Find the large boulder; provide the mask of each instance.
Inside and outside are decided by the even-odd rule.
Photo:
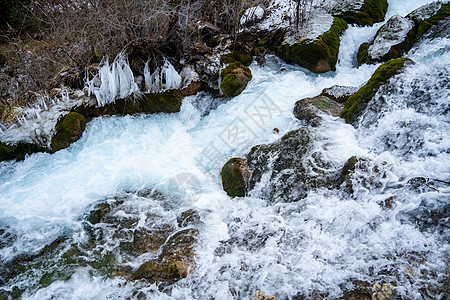
[[[70,146],[70,144],[76,141],[81,137],[84,130],[86,126],[86,120],[84,116],[78,113],[74,112],[70,112],[70,113],[60,118],[56,126],[56,131],[51,141],[51,148],[53,152],[55,152]]]
[[[334,18],[328,30],[316,38],[309,38],[309,37],[298,39],[287,38],[282,45],[277,48],[277,54],[282,58],[288,62],[294,62],[300,66],[305,68],[314,73],[324,73],[335,69],[340,45],[340,37],[347,27],[347,23],[343,20],[339,18]]]
[[[248,83],[252,78],[252,75],[250,69],[238,61],[233,61],[235,62],[230,63],[226,68],[222,70],[221,75],[222,80],[221,81],[220,88],[223,94],[228,97],[232,98],[240,94],[246,87]]]
[[[347,123],[355,123],[358,118],[367,106],[381,86],[387,84],[391,77],[401,72],[407,63],[412,63],[411,59],[403,58],[399,59],[394,59],[387,62],[377,68],[377,69],[367,83],[349,98],[340,116],[345,119]]]
[[[363,43],[359,48],[357,56],[358,64],[384,62],[394,58],[398,58],[411,49],[420,38],[434,26],[444,19],[450,17],[450,4],[443,4],[440,2],[433,2],[417,9],[405,17],[397,16],[392,17],[377,31],[376,35],[372,41],[368,43]]]
[[[373,0],[353,1],[339,0],[335,1],[333,6],[331,9],[332,14],[339,17],[343,19],[350,24],[356,24],[362,26],[371,26],[375,23],[383,21],[387,11],[388,5],[388,0]]]

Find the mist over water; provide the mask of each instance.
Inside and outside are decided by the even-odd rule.
[[[250,299],[258,289],[283,300],[296,295],[326,295],[330,298],[341,297],[343,291],[355,280],[392,283],[398,295],[408,299],[421,299],[420,291],[427,288],[432,294],[423,297],[436,298],[438,289],[448,280],[449,238],[448,218],[450,186],[441,181],[450,181],[450,123],[449,38],[425,39],[407,55],[417,63],[407,67],[404,74],[394,77],[377,95],[355,128],[339,118],[325,116],[322,125],[310,131],[316,142],[314,152],[326,162],[330,170],[339,170],[351,156],[366,157],[372,169],[372,178],[381,184],[373,186],[356,173],[353,179],[353,195],[346,194],[343,188],[332,190],[320,189],[310,192],[306,198],[294,203],[270,203],[260,197],[257,190],[251,192],[249,197],[230,199],[221,188],[220,168],[231,157],[243,157],[255,145],[276,141],[283,134],[303,125],[291,113],[297,100],[318,95],[324,88],[336,85],[360,87],[369,79],[378,65],[356,66],[356,53],[360,43],[372,39],[380,25],[371,28],[349,27],[342,39],[337,72],[317,75],[269,55],[266,65],[251,64],[253,79],[241,95],[229,101],[215,100],[205,94],[184,98],[180,113],[117,117],[101,117],[90,122],[81,139],[66,149],[53,154],[35,154],[20,162],[0,162],[0,232],[5,240],[0,250],[0,258],[6,262],[23,253],[35,253],[60,236],[82,243],[86,238],[83,219],[95,204],[105,200],[113,202],[118,194],[128,199],[117,207],[117,213],[133,216],[150,226],[141,216],[148,211],[157,216],[155,223],[176,226],[176,215],[189,208],[197,209],[204,223],[200,228],[195,272],[162,292],[154,285],[104,277],[81,265],[69,279],[54,282],[47,287],[25,292],[24,299],[107,299],[131,297],[140,291],[153,299]],[[429,1],[390,1],[389,15],[406,14]],[[173,182],[184,178],[180,173],[195,177],[195,189],[174,189]],[[272,114],[262,122],[253,112],[256,106],[263,104],[271,108]],[[17,278],[13,283],[22,288],[35,284],[36,279],[28,274]],[[233,140],[228,133],[237,127],[245,128],[244,139]],[[145,197],[145,191],[159,192],[167,196],[164,201]],[[387,210],[379,204],[387,199],[395,199],[392,208]],[[108,247],[117,247],[112,235],[104,238]],[[144,256],[132,262],[134,269],[145,260]],[[271,132],[276,126],[280,131],[280,136]],[[424,178],[426,185],[414,178]],[[439,223],[436,216],[444,216]]]

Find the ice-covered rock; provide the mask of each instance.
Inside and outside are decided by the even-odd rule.
[[[393,16],[388,20],[386,24],[382,26],[378,32],[372,45],[369,47],[368,52],[371,58],[375,60],[379,59],[389,52],[392,46],[399,44],[405,40],[408,34],[413,28],[414,23],[410,20],[406,18],[399,16]]]

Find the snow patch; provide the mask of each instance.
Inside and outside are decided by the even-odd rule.
[[[248,8],[244,13],[240,20],[240,24],[243,25],[247,24],[246,23],[258,21],[262,19],[264,15],[264,10],[263,8],[259,6],[255,6],[255,7]]]
[[[441,2],[432,2],[432,3],[424,5],[415,10],[408,15],[407,18],[417,23],[429,18],[437,13],[441,8],[443,3]],[[449,1],[444,1],[445,4]]]
[[[286,36],[284,43],[291,45],[299,42],[299,38],[301,40],[305,39],[308,40],[316,40],[322,35],[330,29],[333,23],[334,19],[330,14],[325,14],[321,13],[316,15],[308,21],[308,23],[298,34]]]

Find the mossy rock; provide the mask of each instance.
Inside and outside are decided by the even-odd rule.
[[[370,43],[364,43],[359,47],[357,55],[358,66],[367,63],[374,64],[376,63],[389,61],[391,59],[399,58],[413,47],[416,37],[416,33],[413,22],[407,18],[399,16],[393,16],[378,30],[373,41]],[[387,44],[391,47],[380,47]],[[373,50],[372,47],[376,47]]]
[[[365,63],[374,63],[385,62],[391,59],[399,58],[405,53],[409,51],[419,40],[426,33],[435,25],[436,25],[441,21],[450,16],[450,5],[448,2],[447,4],[443,4],[437,12],[430,17],[425,19],[420,18],[420,13],[416,12],[420,10],[420,8],[414,11],[405,18],[394,16],[378,30],[376,35],[373,41],[369,43],[365,43],[361,44],[358,50],[357,59],[359,66]],[[414,25],[412,27],[407,33],[402,40],[397,43],[392,45],[386,53],[379,57],[372,57],[368,48],[375,44],[378,36],[385,34],[390,34],[394,35],[401,33],[401,27],[394,27],[395,20],[407,20]],[[435,3],[437,2],[428,4],[426,7],[430,7],[437,4]]]
[[[384,20],[388,7],[388,0],[365,0],[363,5],[358,11],[340,15],[338,16],[340,17],[350,24],[356,24],[362,26],[372,26],[374,23],[381,22]]]
[[[400,59],[393,59],[379,66],[367,83],[349,98],[340,116],[345,119],[347,123],[354,123],[367,106],[381,86],[387,83],[391,77],[401,72],[407,62],[413,62],[407,58],[402,58]]]
[[[87,218],[86,218],[90,223],[94,225],[101,222],[102,218],[109,212],[110,212],[111,208],[107,203],[98,203],[94,208],[89,214]]]
[[[248,167],[245,159],[239,158],[231,158],[223,167],[221,171],[222,183],[224,191],[231,197],[244,197],[247,192],[247,186],[251,173]]]
[[[12,160],[15,159],[22,160],[28,155],[39,152],[47,152],[50,150],[42,145],[32,143],[20,142],[16,144],[11,144],[4,142],[0,142],[0,161]]]
[[[312,125],[313,127],[317,127],[322,119],[318,114],[323,113],[328,114],[334,116],[339,116],[343,108],[343,105],[328,97],[321,95],[311,98],[307,98],[297,101],[295,105],[293,113],[297,119],[305,121],[307,125]]]
[[[73,111],[82,114],[89,120],[96,117],[106,115],[133,115],[141,113],[146,113],[150,114],[157,113],[174,113],[179,112],[181,107],[183,96],[182,92],[179,90],[170,90],[160,93],[145,93],[136,99],[132,96],[123,99],[119,99],[112,103],[102,107],[98,107],[83,105],[74,108]]]
[[[421,21],[417,26],[416,33],[417,31],[416,41],[418,41],[432,26],[436,25],[442,20],[450,16],[450,3],[445,3],[447,4],[442,4],[442,5],[438,12],[429,18],[426,19]]]
[[[221,75],[222,80],[220,86],[220,88],[224,95],[230,98],[236,97],[237,95],[241,94],[246,87],[248,83],[252,78],[251,70],[240,62],[236,61],[229,64],[226,68],[222,70]]]
[[[70,146],[70,144],[76,141],[81,137],[84,130],[86,126],[86,120],[84,116],[78,113],[74,112],[70,112],[69,114],[65,115],[59,119],[56,128],[56,132],[52,139],[51,144],[51,148],[53,152],[55,152]]]
[[[245,66],[250,66],[251,62],[252,64],[253,58],[248,54],[247,54],[237,51],[235,51],[230,53],[222,55],[220,59],[222,63],[226,64],[234,62],[236,62],[236,61],[241,63]]]
[[[319,36],[317,40],[306,40],[292,44],[284,43],[277,48],[277,54],[288,62],[293,62],[305,68],[314,73],[324,73],[335,69],[340,45],[340,37],[347,28],[347,23],[343,20],[339,18],[334,18],[333,22],[329,30],[320,36]]]

